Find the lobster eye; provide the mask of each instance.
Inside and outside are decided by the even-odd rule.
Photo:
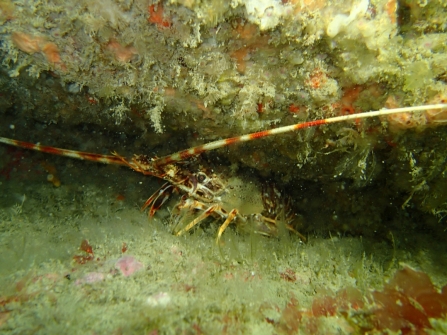
[[[203,173],[198,173],[197,178],[197,179],[199,183],[203,183],[205,181],[206,177],[207,176]]]

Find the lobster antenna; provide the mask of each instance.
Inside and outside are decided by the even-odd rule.
[[[164,157],[153,159],[148,162],[151,167],[156,168],[169,164],[181,161],[198,155],[204,152],[213,150],[231,145],[237,143],[247,142],[259,138],[268,137],[301,129],[315,127],[321,125],[346,121],[350,120],[368,118],[393,114],[404,113],[409,113],[447,108],[447,104],[434,104],[412,107],[407,107],[391,109],[384,109],[376,111],[346,115],[311,121],[302,122],[297,124],[257,132],[249,134],[216,141],[184,150]],[[125,165],[135,169],[135,166],[122,157],[115,153],[112,155],[105,155],[64,149],[21,141],[0,137],[0,143],[51,154],[69,157],[77,159],[103,163],[108,164]]]
[[[129,165],[124,162],[122,158],[114,155],[105,155],[71,150],[58,148],[37,144],[0,137],[0,143],[2,143],[14,146],[41,152],[73,158],[77,159],[103,163],[108,164],[125,165]]]
[[[406,113],[411,113],[435,109],[440,109],[447,108],[447,104],[434,104],[432,105],[427,105],[411,107],[406,107],[390,109],[384,109],[362,113],[352,114],[311,121],[302,122],[292,125],[257,132],[240,136],[215,141],[202,145],[190,148],[170,155],[155,159],[151,163],[155,166],[160,166],[181,161],[200,154],[204,152],[213,150],[231,145],[237,143],[247,142],[255,139],[277,135],[305,128],[315,127],[321,125],[335,123],[357,119],[362,119],[393,114]]]

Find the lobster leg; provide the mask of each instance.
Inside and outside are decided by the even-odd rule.
[[[221,236],[230,223],[238,216],[238,210],[236,209],[234,209],[229,212],[228,216],[225,221],[220,227],[216,238],[216,244],[220,244],[219,243]]]
[[[237,217],[244,222],[247,220],[239,214],[238,211],[233,209],[230,213],[226,213],[226,212],[222,207],[217,204],[212,205],[208,207],[204,204],[196,200],[187,199],[184,204],[181,205],[179,209],[202,210],[203,212],[186,226],[178,231],[173,233],[177,236],[179,236],[190,230],[195,226],[208,217],[214,213],[225,219],[224,224],[220,228],[220,233],[218,236],[217,242],[219,240],[221,235],[231,221],[236,217]],[[229,217],[231,217],[229,221],[228,220]],[[222,228],[225,224],[225,226],[222,230]]]
[[[259,222],[259,226],[255,229],[256,233],[267,236],[277,236],[278,234],[278,224],[279,220],[266,217],[262,215],[256,215],[255,214],[254,219]],[[307,242],[307,238],[296,230],[288,223],[283,223],[286,229],[295,234],[304,242]]]
[[[176,236],[180,236],[186,232],[187,232],[199,223],[211,215],[219,210],[219,205],[215,204],[206,209],[205,211],[192,221],[185,227],[175,233]],[[199,205],[199,202],[195,201],[193,202],[195,203],[194,208],[200,207],[207,208],[202,204]]]
[[[161,188],[154,193],[149,199],[148,198],[142,207],[140,211],[144,211],[147,207],[151,205],[151,207],[149,211],[149,217],[153,217],[157,210],[162,207],[163,204],[168,200],[174,189],[174,186],[167,182],[167,183],[163,184]]]

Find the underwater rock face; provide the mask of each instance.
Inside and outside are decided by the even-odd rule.
[[[0,104],[4,113],[47,125],[58,124],[57,130],[71,142],[65,128],[89,125],[130,137],[132,146],[127,154],[154,152],[159,156],[209,141],[304,121],[380,109],[445,101],[447,95],[446,74],[446,24],[447,10],[442,0],[431,1],[427,4],[390,0],[313,1],[239,0],[231,1],[152,1],[82,0],[74,6],[60,0],[26,3],[6,0],[0,4],[1,59],[2,63]],[[321,208],[321,200],[330,205],[323,220],[326,228],[355,231],[375,231],[369,225],[379,223],[393,207],[412,207],[442,218],[447,209],[447,192],[441,186],[445,181],[445,111],[432,111],[423,116],[401,115],[379,119],[363,120],[303,131],[221,150],[217,153],[236,167],[247,167],[286,186],[296,200],[298,211],[310,215]],[[366,214],[368,223],[340,222],[340,213]],[[104,147],[115,147],[114,139],[104,139]],[[370,199],[379,199],[377,205],[370,206]],[[7,137],[8,131],[6,123],[2,131]],[[26,133],[15,132],[25,140]],[[370,193],[362,193],[367,185]]]

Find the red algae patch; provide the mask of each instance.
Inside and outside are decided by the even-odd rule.
[[[432,329],[431,318],[440,319],[444,318],[447,313],[447,285],[440,290],[436,288],[427,274],[412,269],[407,266],[395,273],[395,274],[384,286],[383,290],[364,294],[358,289],[351,287],[344,288],[334,295],[326,291],[314,299],[310,310],[300,307],[297,300],[292,297],[290,301],[282,311],[280,320],[275,325],[277,330],[283,333],[295,332],[302,329],[305,334],[324,333],[325,325],[328,320],[335,322],[349,333],[386,333],[393,332],[405,334],[427,334],[428,330]],[[355,327],[348,331],[351,326]]]

